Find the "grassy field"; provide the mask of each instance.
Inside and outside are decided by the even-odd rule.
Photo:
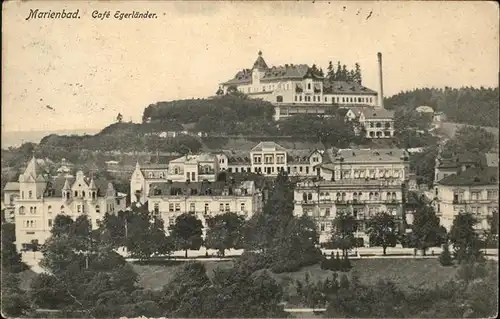
[[[176,270],[179,266],[146,265],[132,264],[133,268],[139,276],[139,286],[150,289],[162,289],[164,285],[168,283],[176,274]],[[213,274],[213,270],[217,268],[217,267],[226,268],[232,267],[232,261],[221,261],[223,262],[210,261],[204,262],[207,271],[207,275],[212,278]]]
[[[442,267],[439,263],[437,259],[362,259],[360,260],[352,260],[353,270],[348,274],[348,278],[354,274],[359,278],[362,283],[375,283],[381,279],[385,279],[393,281],[404,289],[412,287],[428,287],[433,286],[437,283],[441,283],[453,278],[456,274],[457,268],[453,267]],[[177,266],[138,265],[134,263],[133,268],[139,275],[139,285],[145,288],[156,289],[161,289],[175,274]],[[295,282],[295,280],[304,280],[306,273],[309,273],[311,281],[323,280],[332,275],[331,271],[321,269],[319,265],[313,265],[292,273],[271,274],[276,280],[285,286],[289,283]],[[233,266],[231,262],[221,262],[210,261],[204,262],[207,269],[207,276],[212,276],[213,270],[220,266],[225,268]]]

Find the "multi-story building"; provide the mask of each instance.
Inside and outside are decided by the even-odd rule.
[[[61,214],[68,215],[75,219],[79,216],[84,214],[88,216],[93,228],[97,228],[105,213],[114,213],[126,208],[126,194],[120,194],[115,191],[113,184],[103,179],[86,178],[82,171],[78,171],[75,177],[68,178],[63,176],[52,178],[47,175],[42,175],[34,156],[23,173],[19,178],[19,196],[14,200],[15,212],[16,245],[19,250],[34,242],[42,245],[49,236],[55,217]]]
[[[249,151],[221,151],[213,154],[205,153],[197,155],[188,155],[172,160],[169,164],[143,165],[137,164],[130,181],[131,193],[131,201],[135,202],[138,197],[140,202],[146,203],[151,184],[163,181],[182,182],[197,182],[204,181],[215,182],[221,172],[238,173],[249,172],[271,177],[276,177],[281,170],[286,171],[292,176],[298,177],[313,176],[318,174],[316,166],[322,162],[321,150],[288,150],[274,142],[261,142]]]
[[[386,212],[390,213],[400,220],[404,219],[403,200],[409,168],[408,155],[403,149],[344,149],[336,152],[330,149],[324,153],[323,162],[320,166],[320,180],[311,180],[298,183],[294,192],[294,214],[299,216],[305,214],[311,216],[317,221],[320,232],[320,242],[325,242],[331,237],[332,223],[339,211],[352,214],[358,221],[356,236],[363,239],[366,245],[370,240],[365,232],[366,228],[366,220],[378,212]]]
[[[205,236],[207,219],[216,215],[228,212],[232,212],[240,214],[246,218],[250,218],[256,213],[262,211],[262,194],[253,181],[245,181],[238,183],[215,182],[204,181],[200,182],[168,182],[154,183],[150,185],[148,197],[148,210],[160,215],[164,221],[166,229],[175,223],[176,217],[184,213],[193,213],[201,220],[204,226],[203,236]]]
[[[251,69],[244,69],[236,74],[234,78],[220,84],[220,91],[224,93],[233,90],[241,92],[252,98],[258,98],[273,103],[275,107],[275,120],[298,114],[325,114],[327,110],[333,106],[351,106],[362,105],[383,108],[380,98],[377,92],[363,86],[356,82],[334,81],[335,82],[326,81],[323,75],[314,65],[311,67],[305,64],[293,65],[286,64],[283,66],[269,67],[262,57],[262,52],[259,52],[257,59]],[[381,55],[379,55],[379,64],[381,68]]]
[[[298,149],[288,150],[274,142],[261,142],[248,152],[223,151],[218,155],[221,166],[229,172],[249,172],[262,174],[266,176],[277,176],[280,171],[285,171],[291,176],[313,176],[317,175],[316,166],[322,163],[322,152],[319,150]]]
[[[357,120],[365,129],[366,138],[394,138],[394,112],[392,111],[381,108],[365,107],[357,106],[359,107],[347,107],[347,111],[345,115],[346,119],[353,120]]]
[[[440,219],[442,225],[449,231],[453,223],[455,216],[462,212],[469,212],[475,215],[479,221],[478,228],[483,230],[489,228],[486,217],[498,211],[498,167],[469,167],[471,168],[461,169],[456,173],[450,175],[439,180],[435,187],[435,197],[436,212]]]

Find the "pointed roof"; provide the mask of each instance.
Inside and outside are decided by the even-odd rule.
[[[263,141],[265,142],[261,142],[254,147],[251,151],[253,152],[272,151],[285,151],[287,150],[275,142],[269,141]]]
[[[67,179],[66,177],[65,180],[64,185],[62,189],[65,190],[70,190],[71,188],[69,181],[68,177]]]
[[[93,176],[90,182],[89,189],[97,189],[96,185],[94,181]]]
[[[262,57],[262,51],[259,51],[258,53],[258,57],[255,62],[252,69],[263,70],[267,70],[268,68],[267,64],[266,63]]]
[[[36,179],[39,173],[39,166],[37,163],[37,161],[34,155],[33,155],[32,159],[31,159],[26,168],[24,174],[26,178],[29,176],[30,176],[34,179]]]

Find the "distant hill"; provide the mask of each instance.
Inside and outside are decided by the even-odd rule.
[[[416,89],[411,91],[402,92],[384,99],[384,106],[388,109],[396,109],[400,107],[405,107],[414,108],[424,105],[432,107],[436,111],[443,112],[447,117],[448,121],[457,123],[490,127],[499,127],[499,88],[480,88],[464,87],[459,89],[446,87],[445,89],[429,88]]]
[[[6,149],[9,147],[17,147],[24,143],[39,143],[44,137],[52,134],[63,135],[74,135],[95,134],[99,132],[99,129],[83,129],[81,130],[72,130],[50,131],[20,131],[2,132],[1,147],[2,149]]]

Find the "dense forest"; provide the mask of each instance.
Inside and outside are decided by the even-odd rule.
[[[414,89],[416,90],[402,92],[385,99],[384,105],[388,109],[396,109],[401,107],[410,108],[414,108],[424,105],[432,107],[436,111],[443,112],[446,116],[448,121],[465,124],[498,127],[499,109],[499,88],[482,88],[463,87],[458,89],[446,87],[443,89],[432,88]]]

